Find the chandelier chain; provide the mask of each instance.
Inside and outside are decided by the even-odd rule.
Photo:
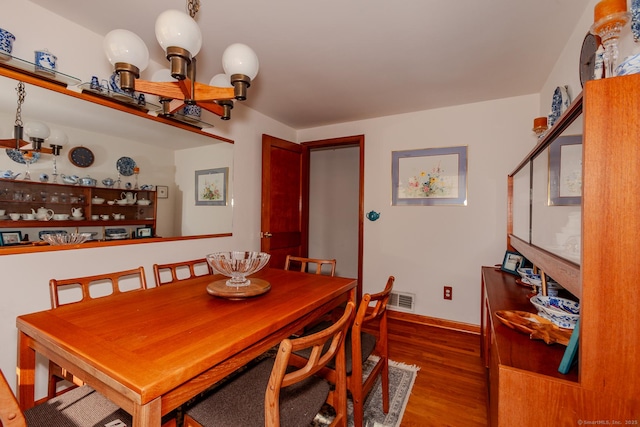
[[[200,5],[200,1],[198,0],[187,0],[187,6],[190,17],[194,19],[196,15],[199,10]]]
[[[21,114],[21,109],[24,102],[25,96],[26,95],[24,82],[20,81],[16,87],[16,91],[18,95],[17,104],[16,116],[15,125],[19,126],[23,125]]]

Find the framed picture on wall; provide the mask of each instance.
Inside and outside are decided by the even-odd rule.
[[[457,147],[431,148],[414,150],[396,151],[392,152],[392,205],[396,206],[403,205],[460,205],[467,206],[467,145]]]
[[[167,199],[168,197],[168,186],[158,186],[156,187],[157,191],[157,198],[162,199]]]
[[[226,206],[228,197],[228,181],[229,167],[195,171],[195,199],[196,205]]]

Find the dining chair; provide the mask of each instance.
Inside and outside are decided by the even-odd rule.
[[[185,427],[231,426],[236,427],[309,425],[320,410],[325,402],[335,408],[336,416],[331,425],[346,426],[347,419],[345,364],[345,355],[344,351],[345,337],[353,319],[355,307],[354,302],[349,302],[339,320],[316,333],[295,339],[286,338],[280,343],[275,358],[267,358],[237,376],[213,391],[213,393],[186,411],[184,422]],[[333,360],[335,360],[336,374],[335,390],[332,391],[329,382],[313,375]],[[295,369],[288,365],[289,359],[293,352],[308,348],[311,355],[303,368]]]
[[[329,276],[335,276],[336,260],[334,259],[322,259],[310,258],[287,255],[284,270],[294,270],[304,272],[310,272],[311,267],[315,264],[315,274],[323,274],[323,267],[327,265],[329,266]]]
[[[117,406],[108,399],[90,387],[85,385],[71,390],[56,397],[22,412],[16,399],[4,375],[0,370],[0,425],[4,427],[52,427],[65,427],[102,426],[118,419],[130,426],[132,419],[128,413]]]
[[[353,325],[346,339],[345,345],[346,363],[347,389],[350,393],[353,402],[354,420],[354,426],[358,427],[363,425],[364,420],[363,409],[365,400],[379,374],[381,378],[383,405],[383,412],[388,413],[389,409],[388,348],[387,305],[395,280],[395,276],[389,276],[384,290],[375,294],[365,294],[358,308]],[[332,383],[339,380],[339,375],[334,369],[333,364],[329,363],[319,374]],[[295,366],[303,366],[309,357],[309,351],[298,351],[290,358],[290,363]],[[363,365],[372,355],[378,358],[368,376],[363,379]],[[314,333],[317,328],[323,328],[322,323],[305,333]],[[365,326],[372,333],[362,331]]]
[[[50,291],[51,307],[55,309],[64,305],[78,303],[97,298],[125,292],[147,289],[146,278],[144,268],[141,266],[134,269],[69,279],[50,279]],[[66,380],[77,386],[83,385],[82,381],[50,360],[49,368],[48,398],[51,399],[56,396],[59,382]],[[62,300],[61,293],[72,295]],[[101,292],[92,293],[94,287]]]
[[[164,264],[154,264],[153,267],[156,286],[159,286],[193,278],[208,274],[210,275],[214,274],[213,270],[205,258]]]

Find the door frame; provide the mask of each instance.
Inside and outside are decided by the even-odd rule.
[[[303,187],[302,196],[303,250],[308,251],[309,215],[309,203],[310,153],[317,150],[337,148],[345,148],[357,146],[359,149],[359,194],[358,201],[359,205],[358,230],[358,239],[357,292],[356,301],[360,301],[362,297],[363,277],[363,250],[364,228],[364,149],[365,138],[363,134],[344,137],[302,142],[303,150],[303,163],[302,167],[303,173]]]

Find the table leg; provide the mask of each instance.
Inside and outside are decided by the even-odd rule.
[[[134,407],[133,420],[133,427],[161,427],[161,398],[159,397],[144,405]]]
[[[16,373],[17,375],[17,398],[21,408],[23,411],[34,406],[35,392],[35,351],[32,345],[33,341],[32,338],[20,331],[18,337],[18,344],[17,367]]]

